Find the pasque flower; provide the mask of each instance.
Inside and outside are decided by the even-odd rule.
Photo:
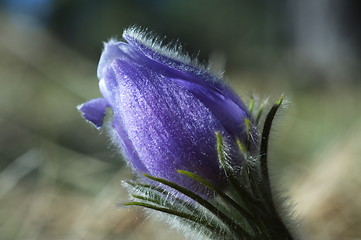
[[[281,201],[276,201],[272,191],[268,168],[268,142],[274,117],[283,101],[283,97],[273,105],[263,119],[264,105],[251,100],[249,111],[235,93],[222,81],[220,76],[212,73],[205,67],[192,60],[186,55],[181,53],[181,48],[176,46],[164,46],[156,39],[138,28],[128,28],[123,34],[124,42],[112,40],[105,44],[98,67],[99,87],[103,97],[91,100],[78,107],[84,118],[98,128],[105,127],[129,164],[139,177],[134,181],[127,181],[127,185],[132,201],[122,204],[126,206],[140,206],[156,212],[161,219],[165,217],[172,227],[177,228],[189,239],[295,239],[289,230],[291,219],[283,218],[278,212]],[[113,113],[106,117],[107,123],[103,124],[107,107]]]
[[[131,28],[124,31],[123,36],[126,42],[112,40],[106,43],[99,63],[97,73],[99,80],[99,86],[103,97],[91,100],[79,106],[84,117],[98,128],[102,126],[106,108],[109,107],[113,113],[112,123],[108,125],[115,144],[119,146],[124,157],[138,175],[147,174],[166,179],[200,194],[207,194],[206,190],[200,184],[189,178],[178,173],[177,170],[191,171],[217,186],[223,186],[227,183],[223,172],[220,168],[217,154],[215,133],[220,132],[226,143],[229,162],[236,169],[241,167],[242,159],[236,146],[236,139],[246,142],[247,136],[247,130],[245,124],[245,119],[252,119],[244,104],[232,90],[222,81],[218,75],[210,73],[207,68],[196,63],[187,56],[179,53],[180,48],[163,46],[154,38],[148,36],[144,31],[135,28]]]

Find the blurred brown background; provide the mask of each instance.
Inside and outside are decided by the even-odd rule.
[[[274,183],[289,199],[299,220],[304,239],[361,239],[361,161],[360,60],[361,54],[360,13],[361,7],[359,1],[323,0],[318,1],[262,0],[191,1],[145,0],[126,1],[14,0],[0,0],[0,240],[21,239],[86,239],[93,240],[130,239],[182,239],[181,235],[169,230],[168,226],[149,218],[136,208],[117,208],[116,203],[127,201],[127,194],[119,180],[131,178],[131,174],[104,134],[100,134],[83,120],[76,109],[76,105],[100,95],[96,75],[96,68],[102,47],[102,41],[121,35],[122,30],[130,25],[136,24],[167,36],[166,41],[179,39],[193,56],[198,56],[204,62],[210,59],[215,70],[225,70],[227,79],[246,102],[253,94],[275,101],[282,93],[289,99],[288,107],[278,115],[271,141],[271,170]]]

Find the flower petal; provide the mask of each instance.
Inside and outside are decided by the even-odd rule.
[[[113,123],[113,129],[110,130],[112,130],[113,140],[120,149],[125,159],[131,159],[130,165],[131,164],[133,168],[133,169],[137,169],[140,173],[145,173],[149,174],[149,172],[142,162],[141,162],[132,142],[129,138],[129,137],[125,129],[122,119],[120,118],[118,113],[117,112],[114,116]]]
[[[127,136],[131,141],[137,155],[150,174],[176,182],[184,186],[190,187],[194,182],[176,172],[179,169],[191,171],[213,182],[220,182],[222,175],[219,169],[217,158],[215,132],[220,131],[226,133],[225,129],[209,110],[195,96],[179,85],[143,66],[143,67],[121,60],[117,60],[111,65],[115,75],[119,77],[119,88],[118,97],[113,109],[115,115],[119,114]]]
[[[249,118],[248,113],[231,99],[216,88],[209,86],[199,85],[196,83],[187,81],[183,79],[174,79],[173,77],[172,81],[182,86],[191,93],[205,105],[222,124],[229,134],[233,136],[237,136],[242,139],[245,137],[244,128],[244,119]]]
[[[161,46],[161,42],[155,38],[146,35],[141,29],[135,28],[130,28],[125,30],[123,34],[123,38],[132,46],[149,58],[155,61],[182,72],[188,72],[198,77],[202,77],[206,81],[210,81],[217,80],[217,77],[213,75],[208,73],[207,68],[196,61],[193,61],[189,56],[185,54],[181,54],[181,47],[173,47]]]
[[[203,103],[206,107],[210,109],[217,119],[221,121],[227,131],[231,135],[237,135],[239,138],[244,139],[244,118],[251,118],[245,110],[246,108],[237,96],[223,83],[217,79],[212,82],[203,80],[203,78],[209,79],[208,74],[204,73],[200,79],[191,72],[183,71],[163,63],[139,54],[138,47],[140,51],[152,52],[151,48],[147,50],[145,46],[140,48],[141,43],[128,36],[126,37],[133,40],[136,46],[131,45],[126,48],[118,49],[119,51],[126,50],[126,52],[118,53],[119,58],[115,58],[112,54],[117,52],[112,48],[115,46],[110,43],[105,46],[105,55],[104,59],[112,59],[114,62],[116,59],[123,60],[133,65],[145,66],[155,72],[155,74],[161,75],[171,80],[175,83],[180,85],[190,92]],[[108,90],[104,91],[103,83],[101,78],[100,87],[104,97],[108,99],[109,92],[112,92],[112,97],[117,98],[120,90],[118,87],[118,83],[121,79],[116,80],[116,76],[113,71],[107,71],[102,74],[107,74],[106,80],[107,82]],[[154,52],[153,56],[158,53]],[[125,60],[124,56],[128,56]]]
[[[143,58],[145,57],[141,53],[141,52],[132,46],[126,43],[122,42],[117,42],[114,40],[110,40],[110,41],[104,44],[104,49],[101,56],[98,66],[97,71],[97,75],[99,79],[102,79],[104,70],[111,64],[114,60],[119,59],[137,62]]]
[[[181,55],[175,51],[160,46],[160,43],[155,39],[147,37],[140,29],[134,28],[130,28],[123,33],[123,37],[128,41],[130,45],[136,48],[146,56],[156,62],[163,65],[162,67],[154,63],[150,64],[149,61],[147,67],[153,67],[155,71],[174,79],[174,81],[182,85],[195,94],[203,99],[207,107],[211,107],[217,116],[222,117],[229,114],[223,114],[230,110],[231,115],[233,113],[234,118],[226,121],[227,122],[231,121],[231,125],[236,121],[242,121],[244,117],[250,118],[250,115],[242,109],[247,109],[237,95],[216,76],[209,73],[207,69],[199,64],[192,62],[188,56]],[[212,92],[217,93],[217,98],[212,100],[213,96],[207,97],[207,94]],[[220,103],[217,101],[223,99]],[[217,102],[217,106],[213,105]],[[239,122],[236,125],[242,124]]]
[[[100,128],[103,124],[103,120],[105,116],[106,108],[108,105],[107,101],[103,98],[97,98],[89,101],[83,104],[78,106],[78,108],[82,113],[83,117],[90,122],[97,128]]]

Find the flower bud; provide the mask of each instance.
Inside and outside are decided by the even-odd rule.
[[[236,168],[241,167],[242,159],[236,146],[236,139],[243,141],[248,140],[245,120],[251,118],[244,104],[219,77],[209,72],[206,68],[195,63],[188,57],[179,53],[179,48],[162,47],[155,39],[150,38],[142,31],[135,28],[124,30],[123,37],[127,42],[120,42],[112,40],[105,44],[100,60],[97,73],[99,80],[99,85],[103,98],[95,99],[78,106],[84,117],[98,128],[102,126],[106,107],[110,107],[113,113],[113,121],[110,127],[115,144],[119,146],[124,157],[138,175],[146,174],[166,179],[200,194],[208,194],[205,189],[193,180],[177,172],[177,170],[186,170],[196,174],[218,186],[223,186],[227,183],[224,174],[220,167],[217,154],[215,133],[220,131],[228,147],[229,162]]]

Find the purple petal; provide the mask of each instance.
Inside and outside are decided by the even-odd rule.
[[[183,71],[174,67],[155,60],[154,55],[160,55],[164,61],[165,56],[159,54],[148,48],[143,44],[130,36],[126,35],[124,37],[133,44],[128,46],[122,54],[117,53],[119,50],[118,46],[114,49],[115,44],[111,43],[106,45],[103,59],[109,59],[116,60],[115,55],[118,54],[120,59],[133,65],[137,65],[149,68],[157,74],[165,77],[182,86],[202,102],[215,116],[222,123],[229,134],[236,135],[243,140],[244,136],[244,118],[250,118],[245,110],[246,108],[239,98],[223,83],[218,79],[209,82],[209,74],[206,72],[203,73],[198,70],[198,77],[191,72]],[[114,99],[107,101],[112,102],[118,97],[118,92],[122,90],[118,88],[118,82],[123,80],[117,78],[113,71],[105,71],[107,84],[106,92],[102,86],[100,87],[104,97],[108,99],[107,95],[112,95]],[[148,53],[151,58],[138,52]],[[125,59],[125,56],[132,56]],[[119,66],[121,69],[125,66]],[[102,61],[99,66],[103,65]],[[109,67],[109,61],[107,66]],[[184,65],[184,63],[178,63]],[[189,65],[187,68],[191,68]]]
[[[225,133],[225,129],[209,110],[192,94],[179,85],[145,67],[138,66],[121,60],[116,60],[112,65],[113,75],[121,77],[118,82],[119,86],[118,98],[113,108],[114,113],[122,120],[125,133],[119,132],[120,139],[125,135],[132,141],[132,146],[137,154],[137,161],[141,161],[149,173],[178,183],[189,188],[194,182],[175,172],[179,169],[191,171],[215,183],[220,182],[222,175],[219,169],[216,148],[215,132],[220,131]]]
[[[103,120],[105,116],[106,108],[108,105],[107,101],[103,98],[97,98],[89,101],[77,107],[82,113],[83,117],[90,122],[97,128],[101,127],[103,123]]]
[[[244,130],[244,119],[249,117],[246,111],[244,109],[246,108],[240,108],[234,101],[224,94],[217,89],[211,86],[204,86],[191,82],[181,79],[172,79],[173,82],[177,83],[193,94],[198,99],[205,105],[222,124],[229,134],[243,139],[245,135]]]
[[[145,173],[149,174],[148,170],[146,168],[142,162],[140,160],[136,150],[135,149],[131,140],[130,140],[128,135],[126,131],[122,120],[119,116],[118,112],[117,112],[114,117],[113,122],[113,139],[115,136],[115,141],[120,148],[125,159],[131,160],[130,164],[131,164],[133,168],[138,170],[140,172],[137,172],[143,174]]]
[[[138,62],[140,58],[144,57],[137,49],[130,45],[126,43],[122,42],[116,42],[113,40],[110,41],[104,44],[104,49],[99,62],[97,70],[97,75],[99,79],[103,79],[103,72],[114,60],[119,59]]]
[[[200,77],[206,81],[212,81],[218,79],[211,74],[209,74],[205,67],[192,61],[190,57],[184,54],[180,54],[181,50],[179,49],[169,49],[166,47],[162,47],[160,43],[155,39],[148,37],[144,36],[141,30],[134,28],[130,28],[123,32],[123,37],[128,43],[139,51],[147,57],[166,66],[182,72],[187,72],[191,73],[195,76]]]
[[[216,115],[222,117],[226,111],[227,112],[234,113],[235,117],[234,120],[238,120],[246,117],[251,118],[244,110],[246,107],[236,94],[218,78],[214,75],[210,74],[205,67],[193,66],[190,60],[187,56],[179,56],[176,51],[171,52],[163,49],[156,43],[154,41],[143,36],[141,31],[137,29],[129,29],[124,32],[123,36],[133,48],[136,48],[146,56],[154,61],[153,63],[148,62],[147,67],[151,67],[156,71],[173,79],[184,86],[184,87],[203,99],[207,107],[212,107],[213,111]],[[224,100],[220,102],[215,107],[214,104],[219,100],[219,97],[213,101],[211,96],[207,101],[207,94],[215,91],[219,92],[218,96],[223,95]],[[218,108],[222,106],[223,110],[218,114]],[[162,49],[162,50],[158,52],[153,49]],[[152,47],[148,46],[152,43]],[[204,93],[199,94],[200,91]],[[159,63],[158,66],[155,62]],[[235,105],[238,105],[238,109]],[[196,85],[195,87],[192,83]]]

